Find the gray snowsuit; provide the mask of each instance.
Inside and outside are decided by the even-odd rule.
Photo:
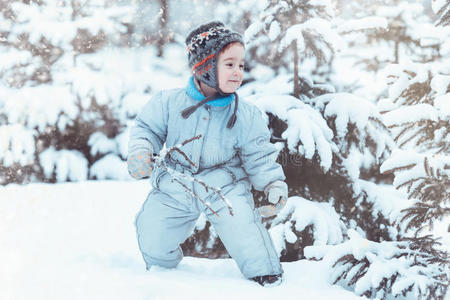
[[[233,111],[234,104],[217,100],[217,104],[212,103],[201,106],[185,120],[180,113],[183,109],[198,103],[198,92],[191,82],[186,89],[175,89],[157,93],[144,107],[136,119],[135,124],[131,131],[129,146],[130,151],[144,142],[150,142],[157,154],[165,144],[168,148],[201,134],[202,138],[187,144],[181,148],[198,167],[191,166],[179,152],[172,152],[167,162],[173,169],[193,176],[217,188],[221,188],[224,195],[232,204],[234,216],[230,215],[225,203],[211,190],[207,191],[198,183],[187,181],[183,183],[190,187],[218,213],[219,217],[215,215],[199,200],[193,197],[177,182],[171,180],[171,176],[164,170],[156,167],[151,176],[152,189],[136,218],[136,227],[139,246],[148,269],[154,264],[169,268],[177,266],[183,256],[180,246],[192,233],[199,215],[203,212],[215,229],[228,252],[237,263],[244,276],[249,277],[284,273],[270,236],[261,222],[261,216],[255,208],[250,186],[261,191],[272,182],[285,179],[281,166],[276,163],[277,152],[273,144],[269,141],[270,133],[259,109],[250,103],[239,101],[236,124],[230,129],[225,127]]]

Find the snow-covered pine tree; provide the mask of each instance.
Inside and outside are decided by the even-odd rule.
[[[272,0],[266,2],[265,6],[260,14],[259,19],[252,23],[246,31],[245,35],[248,42],[247,48],[251,57],[250,68],[259,63],[272,68],[277,74],[285,70],[294,76],[289,80],[293,80],[293,95],[298,98],[303,94],[308,94],[311,82],[308,72],[314,76],[315,81],[326,82],[328,78],[324,78],[328,72],[327,67],[334,54],[335,49],[340,47],[341,40],[331,28],[330,20],[333,14],[331,0],[312,1],[306,0],[288,0],[278,1]],[[309,70],[299,70],[299,63]]]
[[[124,86],[124,81],[111,70],[105,70],[105,66],[111,66],[104,60],[118,61],[113,52],[107,51],[109,45],[118,45],[127,31],[123,20],[129,13],[128,8],[115,6],[113,2],[88,0],[84,1],[19,1],[7,0],[0,3],[0,62],[1,66],[0,79],[0,128],[1,134],[0,159],[1,163],[0,172],[1,184],[39,180],[58,181],[77,181],[90,177],[107,178],[113,174],[120,177],[128,176],[123,160],[126,155],[126,137],[124,133],[125,125],[130,116],[119,108],[124,100],[123,95],[134,88]]]
[[[369,1],[363,0],[350,3],[343,1],[338,1],[337,6],[338,11],[336,21],[337,30],[342,36],[348,47],[336,56],[333,69],[335,73],[330,76],[333,81],[339,83],[337,90],[350,91],[364,97],[368,97],[372,99],[379,99],[386,96],[386,90],[380,73],[388,64],[409,59],[419,62],[431,61],[440,58],[442,51],[439,38],[443,29],[433,26],[432,22],[435,18],[427,7],[428,1],[414,0],[398,0],[394,1],[380,0]]]
[[[380,48],[377,52],[369,52],[374,55],[373,59],[369,56],[363,58],[371,60],[370,64],[371,68],[382,68],[388,64],[400,62],[402,59],[407,57],[415,61],[428,62],[440,56],[439,44],[435,38],[439,30],[432,26],[432,17],[425,13],[425,9],[424,2],[419,0],[407,1],[409,0],[396,0],[392,1],[380,0],[378,1],[358,1],[359,8],[357,13],[366,16],[375,16],[378,18],[384,18],[387,23],[385,30],[370,31],[365,35],[354,41],[353,47],[360,45],[361,47]]]
[[[389,98],[381,100],[379,105],[385,124],[391,128],[400,149],[394,153],[382,166],[382,172],[393,172],[395,176],[394,185],[398,188],[405,187],[409,197],[417,200],[415,205],[405,210],[405,215],[402,220],[407,220],[405,231],[411,228],[416,228],[416,234],[426,227],[432,227],[433,222],[450,215],[450,71],[449,67],[450,63],[450,27],[444,27],[447,29],[440,38],[445,57],[432,63],[423,64],[411,62],[392,66],[386,73],[390,85],[389,92]],[[437,24],[445,24],[446,15],[444,11],[449,9],[450,4],[440,0],[441,6],[436,3],[433,7],[440,17]]]
[[[434,277],[437,281],[427,281],[426,290],[421,292],[428,298],[444,299],[450,282],[449,270],[450,260],[447,247],[442,247],[437,237],[433,235],[433,229],[439,227],[450,228],[449,218],[450,214],[450,75],[448,67],[450,60],[450,54],[444,62],[421,64],[401,64],[388,73],[390,80],[394,79],[391,85],[389,98],[379,104],[385,109],[384,121],[392,129],[400,149],[394,151],[391,157],[382,164],[381,171],[394,173],[394,185],[400,189],[405,189],[412,201],[411,206],[405,209],[398,225],[405,234],[399,241],[405,240],[416,246],[416,251],[422,255],[426,252],[436,259],[432,261],[428,260],[420,262],[438,271]]]
[[[398,234],[396,241],[377,243],[366,239],[353,232],[349,232],[350,240],[338,246],[311,247],[305,250],[307,257],[323,259],[328,263],[333,275],[333,281],[353,288],[357,294],[373,298],[405,297],[407,299],[446,299],[450,282],[450,261],[447,244],[440,245],[441,232],[448,233],[450,209],[450,180],[450,136],[449,132],[450,110],[450,49],[448,39],[450,31],[441,31],[446,34],[439,37],[442,51],[442,60],[426,63],[415,63],[409,62],[391,66],[386,71],[386,77],[390,85],[388,98],[380,101],[379,107],[383,115],[383,121],[391,130],[399,147],[381,166],[381,171],[394,173],[394,186],[410,195],[408,205],[401,211],[395,223]],[[436,24],[445,24],[439,20]]]

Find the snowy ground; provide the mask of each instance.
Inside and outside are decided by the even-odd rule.
[[[48,184],[31,184],[26,186],[10,185],[0,188],[0,298],[6,300],[23,300],[116,299],[275,299],[298,295],[302,299],[364,299],[338,286],[330,286],[325,275],[329,273],[321,262],[303,261],[284,263],[285,279],[282,285],[274,288],[263,288],[247,280],[242,276],[233,260],[229,259],[214,260],[185,257],[178,267],[170,270],[156,267],[146,272],[135,239],[134,219],[149,189],[148,182],[91,181],[82,183]]]

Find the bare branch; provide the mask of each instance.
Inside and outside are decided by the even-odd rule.
[[[176,178],[172,179],[177,182],[183,187],[184,187],[186,191],[187,191],[193,196],[198,199],[206,206],[218,217],[220,217],[211,207],[207,202],[206,202],[197,194],[191,189],[188,187],[178,179]]]
[[[197,167],[197,165],[189,159],[185,152],[180,149],[183,146],[195,140],[200,139],[203,135],[199,135],[192,138],[188,139],[183,142],[164,151],[162,150],[159,155],[154,158],[155,166],[159,167],[165,170],[172,178],[172,180],[178,183],[188,192],[195,198],[199,200],[212,211],[215,215],[220,217],[211,207],[208,203],[204,201],[201,197],[190,188],[183,183],[182,180],[190,181],[195,182],[203,186],[207,192],[210,190],[217,194],[221,200],[225,203],[231,216],[234,216],[232,206],[230,202],[225,198],[221,190],[209,185],[202,181],[190,175],[185,174],[177,171],[168,166],[165,160],[166,156],[175,151],[179,153],[188,161],[191,166]]]

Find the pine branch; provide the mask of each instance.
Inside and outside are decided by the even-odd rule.
[[[390,133],[390,132],[387,126],[382,122],[381,121],[380,119],[370,116],[369,119],[371,121],[377,125],[379,129],[380,128],[383,129],[386,133]]]
[[[437,13],[438,17],[439,15],[439,19],[438,22],[436,24],[436,26],[446,26],[450,25],[450,1],[447,1],[439,10]]]
[[[407,170],[411,169],[412,168],[418,164],[415,163],[411,163],[413,164],[405,165],[407,166],[395,167],[395,168],[384,171],[382,174],[392,174],[398,171]]]
[[[431,204],[419,202],[415,206],[407,208],[401,211],[404,214],[400,221],[401,222],[407,221],[406,226],[406,231],[413,228],[417,228],[416,235],[420,232],[426,227],[432,227],[434,221],[446,216],[450,215],[450,207],[441,207],[436,204]]]
[[[425,180],[419,184],[414,190],[411,194],[409,198],[409,199],[414,198],[415,198],[420,195],[422,194],[422,190],[427,184],[427,182]]]
[[[403,90],[401,94],[399,95],[397,99],[401,98],[405,100],[406,101],[402,104],[405,105],[414,105],[420,103],[421,101],[424,97],[431,92],[431,88],[430,84],[432,77],[432,76],[431,72],[428,72],[428,80],[424,82],[415,82],[410,85],[407,89]],[[418,74],[413,73],[414,75],[410,77],[413,78]],[[408,73],[408,70],[403,72]]]
[[[414,178],[407,181],[397,186],[396,188],[399,189],[405,186],[409,187],[408,188],[407,193],[408,191],[408,195],[410,193],[410,189],[413,183],[419,180],[424,179],[424,177],[416,177],[418,178]],[[410,200],[410,197],[409,198]]]
[[[447,252],[434,249],[440,243],[429,235],[422,237],[405,238],[398,242],[375,243],[369,248],[359,247],[354,243],[350,243],[346,246],[342,245],[330,246],[329,258],[335,258],[337,253],[345,253],[334,261],[332,268],[336,271],[334,284],[341,282],[346,286],[355,288],[361,280],[365,281],[358,286],[359,294],[372,298],[376,296],[384,299],[389,295],[396,297],[402,294],[405,298],[409,293],[414,291],[416,297],[423,299],[438,299],[443,300],[449,287],[449,269],[450,261]],[[392,271],[379,278],[379,268]],[[355,258],[354,251],[358,251],[360,258]],[[386,246],[391,251],[384,251]],[[396,293],[392,294],[395,286]],[[373,284],[365,284],[369,281]],[[405,285],[404,282],[412,282]],[[417,280],[421,281],[419,285]]]
[[[422,131],[424,131],[424,128],[422,128],[418,127],[416,130],[415,134],[412,134],[399,145],[400,148],[407,144],[410,141],[414,138],[417,137],[418,134]]]
[[[403,128],[401,131],[394,139],[395,142],[398,142],[401,136],[404,134],[416,124],[413,123],[409,123],[409,125]],[[403,124],[399,125],[400,126]],[[389,127],[392,128],[394,127]]]

